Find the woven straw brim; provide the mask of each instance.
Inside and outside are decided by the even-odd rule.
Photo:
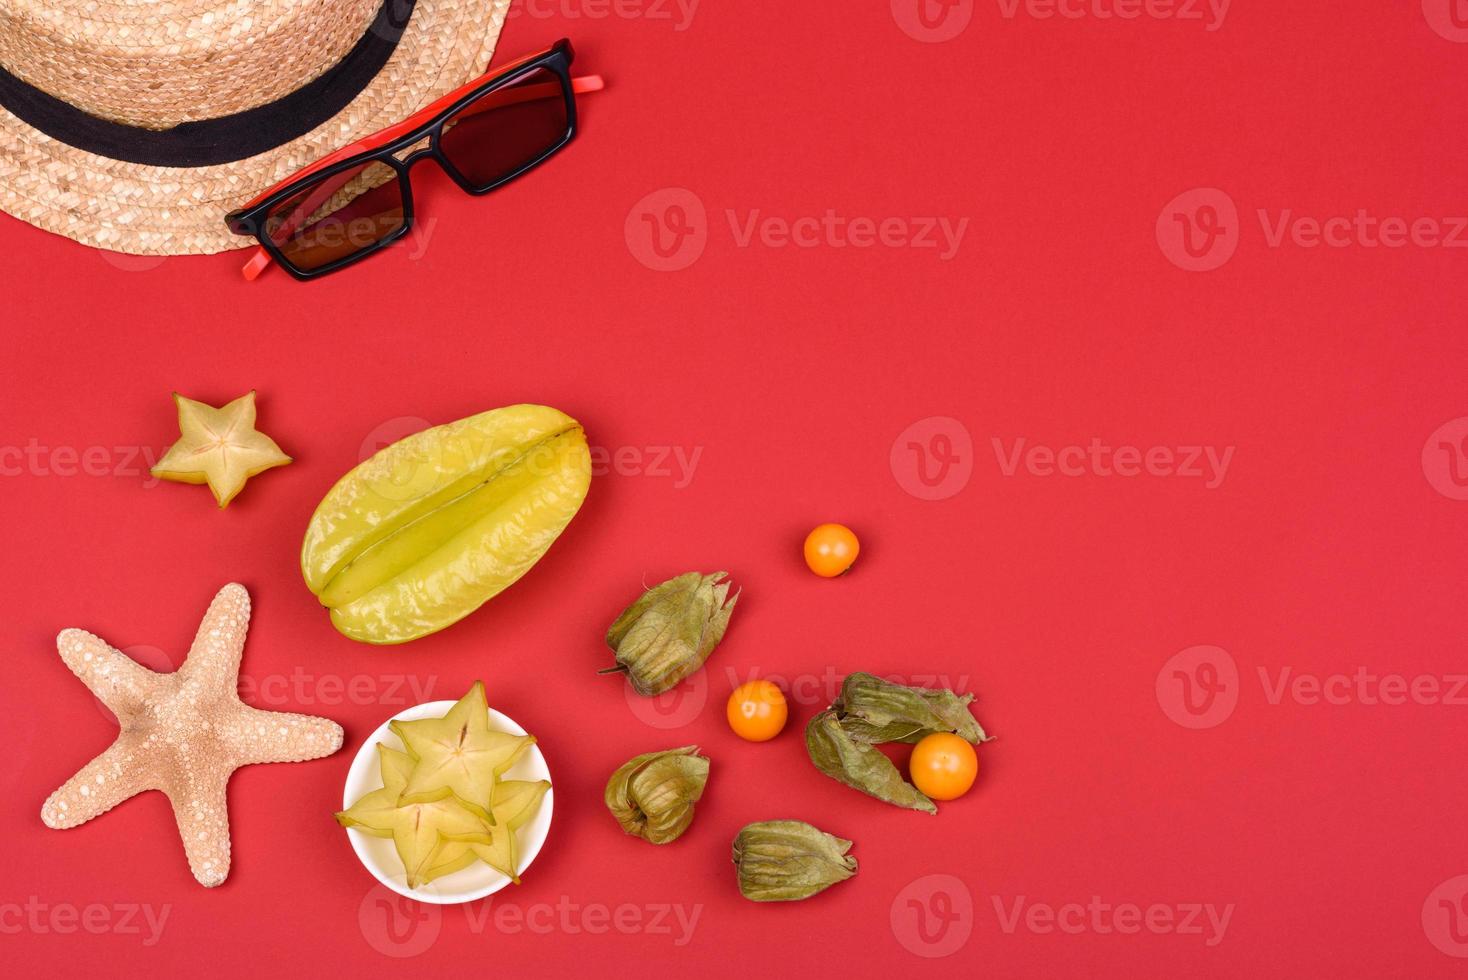
[[[512,0],[418,0],[410,21],[389,61],[368,87],[340,113],[307,134],[266,153],[225,165],[193,168],[166,168],[121,162],[81,151],[49,137],[0,107],[0,210],[37,226],[94,247],[140,255],[209,254],[254,244],[224,228],[224,216],[262,191],[336,149],[408,117],[423,106],[486,71]]]

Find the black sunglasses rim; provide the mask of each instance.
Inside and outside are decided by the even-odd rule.
[[[381,251],[404,237],[413,227],[415,211],[412,198],[410,173],[412,166],[424,158],[434,159],[456,185],[472,196],[483,196],[534,169],[565,147],[575,137],[578,128],[574,93],[569,71],[575,55],[568,39],[562,39],[546,52],[489,79],[419,127],[390,143],[352,156],[286,185],[255,205],[229,213],[224,220],[233,233],[254,237],[271,258],[297,280],[306,281],[338,271]],[[341,172],[372,162],[379,162],[392,168],[398,177],[403,204],[403,224],[377,242],[318,268],[307,270],[296,267],[263,232],[262,223],[272,209],[304,189]],[[442,151],[440,144],[445,123],[469,105],[493,91],[509,85],[540,68],[554,71],[562,86],[567,112],[567,129],[562,138],[533,160],[485,185],[476,186],[467,181]],[[400,161],[395,154],[428,137],[430,146]]]

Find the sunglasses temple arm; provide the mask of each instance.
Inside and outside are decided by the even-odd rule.
[[[273,260],[263,246],[256,246],[251,256],[243,266],[241,272],[244,279],[251,282],[257,279],[273,264]],[[605,80],[600,74],[576,76],[572,81],[572,89],[575,94],[584,94],[601,91],[605,88]]]
[[[264,247],[256,245],[250,258],[242,268],[241,274],[248,281],[254,281],[271,265],[273,260]]]

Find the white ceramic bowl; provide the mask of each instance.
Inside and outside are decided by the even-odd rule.
[[[347,833],[357,857],[380,883],[408,899],[435,904],[453,904],[474,901],[496,893],[510,883],[510,878],[480,862],[414,890],[407,887],[405,870],[391,840],[348,828]],[[456,702],[435,700],[406,709],[385,722],[364,741],[352,763],[344,786],[343,809],[347,809],[365,794],[382,788],[376,745],[380,742],[391,748],[403,749],[402,741],[388,728],[391,721],[443,717]],[[522,876],[544,845],[552,818],[554,789],[547,790],[534,817],[517,832],[519,871]],[[550,780],[550,773],[538,745],[532,745],[502,777],[508,780]],[[489,720],[491,729],[520,735],[528,733],[512,719],[490,707]]]

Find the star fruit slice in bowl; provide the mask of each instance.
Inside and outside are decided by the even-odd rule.
[[[391,730],[398,735],[415,764],[401,791],[403,803],[426,803],[452,796],[463,806],[492,824],[495,818],[491,809],[491,797],[496,781],[535,740],[532,736],[519,736],[490,729],[488,722],[488,709],[483,682],[476,682],[468,693],[441,718],[390,722]]]

